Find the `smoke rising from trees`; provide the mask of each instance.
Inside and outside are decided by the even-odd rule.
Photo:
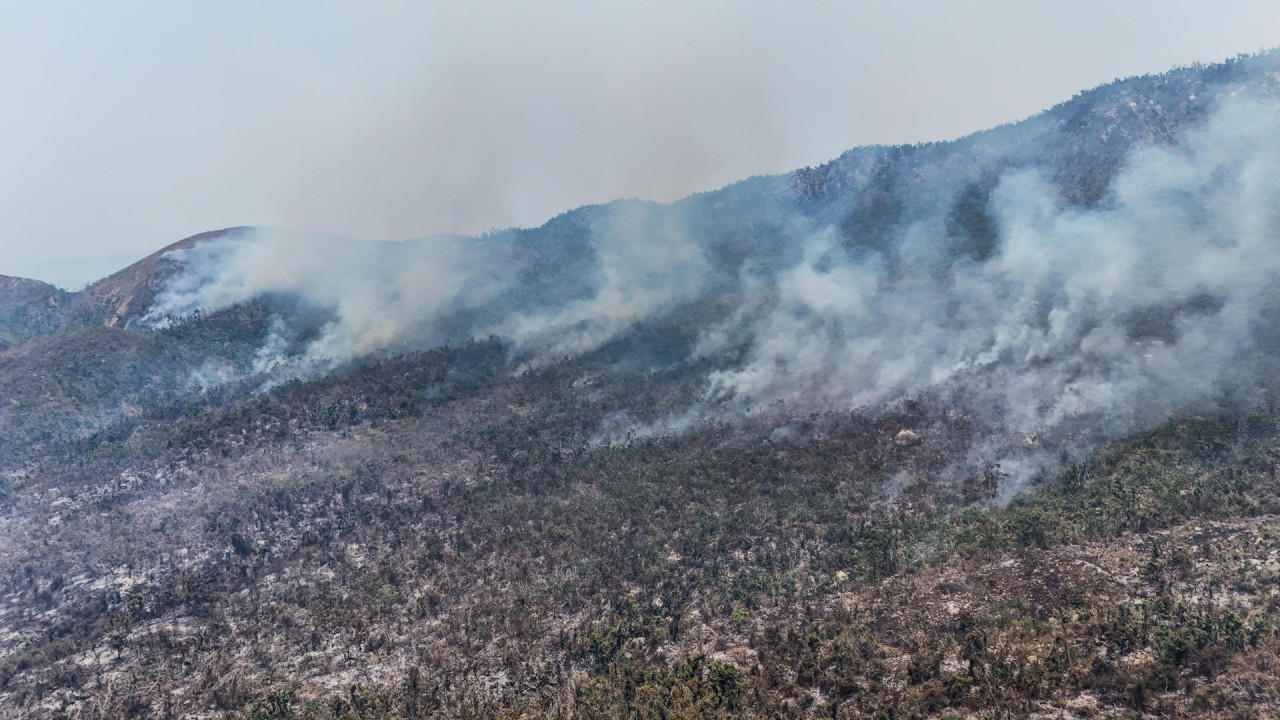
[[[941,396],[1001,434],[1028,441],[1004,460],[1005,471],[1029,475],[1053,460],[1053,449],[1135,431],[1174,413],[1229,398],[1246,398],[1264,370],[1257,352],[1271,339],[1280,256],[1275,251],[1280,218],[1280,107],[1266,94],[1225,98],[1205,121],[1170,142],[1147,142],[1127,156],[1093,202],[1074,202],[1051,165],[1015,161],[1020,125],[951,145],[869,149],[846,159],[845,193],[806,190],[801,172],[787,178],[760,178],[669,205],[625,201],[568,212],[541,228],[401,243],[365,243],[261,229],[173,253],[183,270],[171,279],[143,324],[154,326],[196,310],[215,311],[260,297],[290,297],[323,313],[317,336],[293,357],[267,357],[288,347],[276,330],[255,362],[258,371],[332,366],[370,352],[417,348],[468,337],[499,336],[509,345],[514,372],[584,355],[663,320],[696,330],[696,340],[667,362],[702,361],[708,365],[704,397],[683,415],[628,429],[632,436],[685,430],[707,419],[730,419],[784,406],[790,412],[874,407],[911,395]],[[1015,443],[998,440],[974,452],[976,460],[991,463]],[[1052,438],[1062,428],[1059,443],[1042,448],[1033,438]]]

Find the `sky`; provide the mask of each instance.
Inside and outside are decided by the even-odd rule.
[[[227,0],[209,3],[0,1],[0,274],[38,278],[73,290],[192,233],[238,225],[283,226],[382,241],[539,224],[567,209],[625,196],[667,201],[747,177],[820,164],[857,145],[945,140],[1034,114],[1099,83],[1201,61],[1207,63],[1280,45],[1280,4],[1273,0],[995,1],[874,1],[651,0],[626,4],[568,0],[352,1]]]

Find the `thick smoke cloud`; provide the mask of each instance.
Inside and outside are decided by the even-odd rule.
[[[888,252],[850,252],[827,230],[809,238],[802,262],[774,277],[770,293],[758,292],[732,319],[704,334],[698,352],[709,357],[744,344],[748,349],[742,364],[710,374],[710,393],[743,410],[783,401],[791,406],[836,408],[873,405],[940,388],[967,399],[969,411],[983,415],[987,426],[1034,438],[1073,421],[1086,421],[1100,436],[1114,436],[1253,386],[1255,358],[1274,287],[1280,275],[1280,109],[1272,100],[1228,102],[1203,130],[1176,147],[1142,149],[1115,181],[1113,198],[1101,209],[1062,208],[1054,186],[1036,169],[1014,170],[1000,179],[989,204],[1001,237],[995,254],[985,261],[956,260],[937,239],[939,218],[926,218],[904,230],[901,243]],[[1004,470],[1018,472],[1011,457]]]
[[[1068,204],[1048,167],[1008,162],[993,176],[977,210],[991,227],[990,247],[956,247],[953,215],[986,172],[959,163],[923,161],[897,186],[851,188],[854,205],[880,193],[898,201],[871,203],[888,223],[835,221],[849,213],[805,210],[795,198],[777,203],[779,183],[769,180],[668,206],[628,201],[574,211],[535,231],[507,231],[473,239],[450,237],[395,244],[369,244],[267,231],[178,251],[171,257],[185,268],[168,283],[144,325],[201,310],[217,310],[267,295],[294,297],[326,314],[321,330],[300,358],[284,357],[289,317],[278,318],[252,369],[267,374],[302,364],[329,366],[372,351],[431,345],[461,335],[499,335],[510,344],[515,371],[589,353],[641,325],[698,303],[729,308],[703,324],[689,356],[709,361],[705,398],[687,413],[639,428],[613,417],[603,435],[609,438],[684,430],[704,420],[734,418],[781,406],[791,411],[872,407],[914,394],[946,397],[992,430],[988,446],[973,449],[972,463],[999,462],[1018,481],[1050,463],[1051,447],[1001,438],[1066,438],[1067,429],[1090,428],[1082,443],[1133,431],[1177,412],[1246,393],[1259,382],[1280,265],[1280,105],[1270,96],[1225,98],[1208,119],[1173,143],[1135,148],[1098,204]],[[751,231],[715,230],[711,213],[745,192],[749,202],[731,213]],[[989,141],[969,151],[991,157]]]
[[[252,229],[228,239],[176,250],[165,257],[184,268],[167,285],[141,324],[145,327],[161,327],[198,311],[214,312],[269,295],[293,297],[331,316],[318,337],[309,347],[304,360],[325,365],[396,345],[430,330],[431,321],[446,309],[485,298],[486,271],[475,263],[501,262],[501,248],[486,245],[483,257],[476,254],[482,245],[468,246],[459,238],[443,237],[404,243],[366,243],[281,230]],[[278,316],[254,363],[254,370],[262,373],[287,361],[283,356],[288,321]]]
[[[702,251],[676,213],[654,216],[652,203],[624,202],[604,207],[579,249],[543,248],[548,257],[535,262],[529,256],[538,249],[519,244],[520,232],[497,233],[481,238],[440,237],[397,243],[369,243],[275,229],[248,229],[232,237],[173,251],[165,257],[182,268],[167,283],[146,316],[137,321],[141,327],[162,328],[198,313],[216,312],[262,297],[285,298],[313,311],[306,318],[324,317],[318,336],[300,357],[287,357],[291,319],[277,315],[251,370],[261,374],[276,369],[325,368],[374,351],[418,348],[450,340],[497,335],[509,341],[522,369],[588,353],[631,328],[636,323],[698,296],[709,271]],[[556,301],[521,284],[522,280],[544,268],[561,291]],[[586,260],[586,272],[579,276],[575,268]]]
[[[620,203],[610,208],[604,232],[592,239],[597,258],[593,291],[587,296],[561,307],[518,309],[490,330],[494,334],[509,339],[527,359],[521,367],[536,367],[563,358],[572,358],[596,349],[643,321],[699,296],[711,269],[701,246],[693,238],[681,213],[673,212],[654,217],[651,205],[640,203]]]
[[[1018,424],[1053,423],[1091,410],[1131,414],[1147,406],[1176,407],[1206,394],[1239,365],[1232,361],[1253,346],[1253,329],[1280,264],[1277,247],[1280,207],[1280,116],[1274,103],[1236,102],[1215,116],[1209,128],[1177,148],[1145,148],[1116,180],[1113,200],[1101,209],[1060,208],[1055,189],[1036,169],[1014,171],[1001,178],[989,206],[1001,230],[998,251],[986,261],[955,260],[935,238],[936,217],[908,228],[895,253],[849,252],[826,230],[809,239],[802,262],[776,276],[771,294],[757,293],[765,307],[746,306],[732,320],[704,335],[699,351],[709,356],[743,339],[750,348],[744,365],[712,374],[713,391],[755,402],[817,399],[835,405],[873,404],[965,377],[1005,389],[1005,404]]]

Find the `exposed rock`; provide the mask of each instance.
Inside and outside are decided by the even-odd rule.
[[[906,447],[918,445],[923,441],[923,437],[919,434],[909,429],[902,429],[894,438],[894,442],[897,447]]]

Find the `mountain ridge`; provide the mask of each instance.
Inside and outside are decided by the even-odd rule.
[[[1280,304],[1275,236],[1280,158],[1274,53],[1111,84],[1014,125],[944,144],[855,149],[822,166],[748,180],[668,204],[622,201],[567,211],[536,228],[378,245],[239,227],[190,237],[73,294],[30,282],[0,280],[18,308],[51,307],[0,353],[0,717],[400,718],[417,717],[731,718],[1096,717],[1263,718],[1280,710],[1280,385]]]
[[[1274,93],[1280,85],[1280,49],[1242,56],[1220,63],[1177,68],[1169,71],[1116,80],[1079,93],[1072,98],[1026,118],[949,140],[902,145],[871,145],[852,148],[831,161],[781,174],[753,176],[714,190],[701,191],[660,206],[723,202],[741,188],[752,187],[764,195],[798,192],[801,206],[821,199],[828,185],[856,192],[868,167],[892,162],[892,156],[919,151],[965,151],[1001,134],[1016,132],[1029,136],[1012,144],[1044,151],[1043,137],[1054,131],[1068,130],[1060,147],[1050,147],[1051,157],[1062,162],[1054,179],[1061,182],[1062,199],[1067,203],[1088,205],[1100,201],[1107,187],[1106,181],[1119,165],[1121,158],[1102,155],[1106,168],[1089,168],[1081,146],[1071,137],[1101,137],[1123,150],[1139,145],[1172,143],[1185,126],[1203,119],[1220,87],[1259,75],[1263,78],[1253,92]],[[82,324],[108,324],[139,317],[147,310],[142,305],[154,299],[154,283],[163,283],[163,277],[151,277],[161,259],[170,252],[205,241],[249,231],[246,225],[198,233],[171,244],[77,292],[62,291],[76,297],[76,311]],[[570,217],[630,199],[570,209],[536,228],[489,231],[488,235],[541,230]],[[1124,91],[1142,87],[1157,93],[1141,106],[1125,104]],[[1130,111],[1139,123],[1124,124],[1118,113]],[[1081,185],[1088,174],[1096,177],[1092,186]],[[1258,65],[1271,66],[1271,74],[1251,68]],[[1089,155],[1098,160],[1096,148],[1089,147]],[[1032,161],[1013,159],[1013,164]]]

